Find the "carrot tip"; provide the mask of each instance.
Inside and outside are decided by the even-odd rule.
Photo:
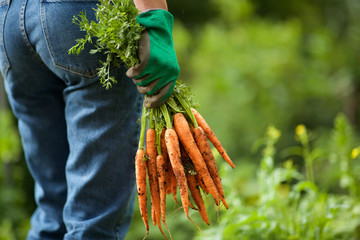
[[[147,228],[147,232],[143,239],[144,240],[146,239],[149,234],[149,230]]]
[[[167,236],[165,235],[159,223],[159,229],[163,236],[168,240]]]
[[[200,227],[188,216],[190,215],[187,215],[187,217],[197,228],[200,232],[206,236],[208,236],[208,235],[204,233]]]
[[[163,222],[163,223],[169,234],[171,240],[172,240],[172,236],[170,231],[164,219]]]

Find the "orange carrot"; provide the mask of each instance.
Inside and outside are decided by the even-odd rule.
[[[192,203],[189,197],[189,207],[194,210],[198,210]],[[189,188],[190,190],[190,187]]]
[[[167,194],[172,194],[173,183],[175,180],[175,185],[176,183],[177,185],[175,176],[173,170],[173,169],[171,165],[171,164],[170,162],[169,169],[169,174],[167,176],[167,182],[168,180],[167,189]]]
[[[191,173],[192,174],[196,174],[194,167],[191,161],[186,152],[182,146],[180,146],[181,152],[181,157],[182,163],[184,167],[184,169],[186,176]],[[199,210],[192,204],[190,197],[189,198],[189,207],[195,210]]]
[[[225,196],[221,181],[216,163],[214,157],[212,153],[211,148],[205,133],[202,128],[199,126],[193,129],[194,133],[194,137],[197,145],[201,153],[206,164],[210,174],[215,184],[220,195],[220,199],[221,199],[225,207],[228,208],[225,198]]]
[[[177,195],[177,180],[175,175],[173,171],[172,173],[171,184],[170,189],[171,187],[171,192],[173,196],[175,203],[178,204]]]
[[[196,174],[194,175],[196,180],[197,185],[199,185],[206,194],[209,194],[209,192],[204,183],[200,177],[199,174]],[[186,152],[182,147],[181,150],[183,163],[184,161],[187,165],[190,160],[192,167],[194,167],[191,161]]]
[[[196,173],[195,169],[194,171],[194,166],[192,162],[184,148],[184,147],[181,146],[181,157],[183,164],[184,165],[186,174],[189,174],[191,170],[192,171]],[[209,192],[199,174],[192,174],[195,176],[197,183],[197,185],[201,186],[201,187],[206,194],[209,194]],[[193,135],[193,128],[190,128],[192,133]],[[188,168],[186,172],[186,167]]]
[[[220,199],[219,198],[219,194],[217,189],[212,178],[211,177],[203,158],[200,152],[192,135],[189,125],[187,121],[182,113],[177,113],[173,116],[174,120],[174,126],[176,131],[183,146],[193,163],[195,168],[195,170],[200,177],[203,181],[205,185],[214,199],[216,204],[219,204]]]
[[[187,178],[187,182],[193,199],[198,208],[200,214],[202,218],[207,225],[209,225],[209,221],[205,206],[204,202],[201,195],[200,191],[197,185],[195,175],[187,174],[186,176]]]
[[[161,154],[157,156],[156,161],[158,177],[160,193],[160,203],[161,217],[162,221],[166,227],[165,219],[166,207],[166,186],[165,188],[166,181],[165,170],[166,164],[164,160],[164,158],[162,154]]]
[[[218,139],[215,134],[205,120],[200,114],[199,112],[192,108],[191,110],[198,124],[204,131],[206,135],[210,141],[214,146],[226,162],[233,168],[235,168],[235,166]]]
[[[166,192],[167,194],[171,194],[171,189],[172,179],[173,171],[171,166],[171,162],[170,165],[168,167],[168,174],[166,176],[166,182],[167,180],[166,188]]]
[[[204,183],[198,174],[195,175],[197,183],[206,194],[209,194],[209,192]]]
[[[189,194],[188,193],[188,188],[185,174],[183,166],[181,162],[180,155],[180,148],[179,144],[178,137],[174,129],[170,128],[167,128],[165,134],[165,140],[169,156],[169,157],[173,170],[175,176],[179,187],[181,199],[184,211],[187,217],[189,218],[189,211],[188,206],[189,208],[188,198]]]
[[[153,223],[155,226],[157,224],[156,220],[155,205],[151,199],[151,215]]]
[[[146,141],[145,147],[146,145],[146,153],[148,157],[147,163],[149,182],[151,199],[152,219],[154,225],[156,225],[157,221],[156,220],[157,214],[155,211],[157,203],[157,199],[159,199],[159,193],[157,177],[156,170],[156,158],[157,154],[156,150],[155,139],[156,135],[155,134],[155,129],[151,128],[148,128],[146,132],[145,143]]]
[[[162,133],[161,131],[160,141],[161,153],[163,156],[164,161],[165,163],[164,167],[165,173],[165,182],[166,194],[172,193],[170,192],[172,191],[168,191],[170,183],[171,183],[171,174],[172,176],[171,170],[172,172],[171,164],[169,160],[168,154],[165,141],[165,129],[163,129]]]
[[[166,177],[167,184],[166,189],[166,194],[172,194],[174,199],[175,203],[178,204],[177,197],[177,181],[172,168],[171,163],[170,163],[168,167],[168,173]]]
[[[147,198],[146,191],[147,193],[146,186],[146,165],[144,161],[143,163],[144,154],[144,150],[142,149],[138,149],[136,154],[135,161],[136,178],[137,190],[139,206],[142,219],[145,225],[147,231],[146,236],[149,234],[149,225],[148,221],[147,204]]]
[[[149,158],[147,162],[149,179],[150,191],[152,207],[152,213],[153,221],[154,225],[158,224],[158,227],[162,234],[166,237],[162,230],[161,223],[160,197],[159,194],[159,185],[157,175],[156,159],[157,155],[156,144],[156,134],[155,129],[151,128],[147,129],[145,141],[146,141],[146,153],[148,157]]]

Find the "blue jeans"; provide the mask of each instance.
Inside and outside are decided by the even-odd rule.
[[[117,78],[118,83],[108,90],[102,87],[95,72],[104,56],[87,54],[91,46],[79,55],[68,55],[67,50],[75,44],[75,39],[82,37],[85,32],[80,32],[78,26],[72,23],[72,17],[82,10],[86,11],[89,18],[95,19],[92,9],[96,7],[96,0],[0,0],[0,70],[4,77],[5,87],[11,107],[18,120],[18,126],[28,167],[35,181],[35,197],[37,208],[31,219],[31,228],[26,239],[94,239],[98,240],[123,239],[128,230],[132,215],[135,195],[134,158],[138,142],[139,128],[137,121],[141,111],[142,99],[131,79],[127,78],[125,67],[112,69],[111,74]]]

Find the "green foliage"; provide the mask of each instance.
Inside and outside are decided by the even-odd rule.
[[[252,3],[248,0],[232,1],[234,0],[225,0],[221,1],[215,0],[211,0],[212,4],[213,3],[214,7],[217,11],[217,13],[221,16],[221,20],[230,24],[247,18],[253,14],[254,8]]]
[[[177,50],[190,49],[191,53],[186,59],[180,59],[180,65],[182,70],[181,77],[191,85],[201,108],[199,109],[214,128],[231,156],[247,156],[251,155],[250,145],[260,137],[270,123],[280,127],[284,135],[279,144],[284,147],[295,141],[290,133],[296,124],[303,123],[312,128],[320,127],[328,128],[338,112],[344,112],[348,115],[356,111],[356,106],[349,102],[351,98],[358,99],[354,89],[354,73],[348,64],[351,55],[344,51],[348,46],[339,41],[338,35],[330,28],[319,23],[316,28],[310,28],[305,20],[295,17],[278,20],[259,17],[255,15],[257,6],[253,6],[252,1],[213,0],[212,2],[217,8],[220,16],[193,32],[192,39],[187,48],[181,45]],[[234,6],[228,11],[222,10],[231,8],[223,6]],[[187,56],[181,52],[181,56]]]
[[[25,238],[29,223],[29,216],[28,207],[32,206],[32,202],[30,203],[26,202],[26,193],[23,188],[23,184],[26,179],[26,170],[24,164],[18,160],[20,160],[21,150],[20,139],[15,125],[13,116],[9,110],[0,110],[0,192],[0,240],[12,240],[23,239]]]
[[[18,136],[16,127],[13,124],[12,112],[8,111],[2,110],[4,111],[0,111],[0,124],[1,128],[0,137],[0,160],[4,162],[12,161],[13,160],[18,159],[20,152],[21,148],[19,136]]]
[[[360,188],[359,184],[360,180],[360,167],[358,155],[359,147],[353,148],[355,143],[359,144],[359,139],[355,139],[354,131],[348,122],[344,115],[340,115],[335,122],[335,127],[334,131],[332,135],[333,141],[329,147],[331,156],[331,159],[333,163],[338,165],[339,167],[340,182],[339,183],[340,187],[348,190],[351,196],[360,200]]]
[[[16,238],[13,232],[12,225],[12,223],[8,220],[3,220],[0,224],[0,240],[16,240]]]
[[[138,61],[138,41],[141,37],[141,32],[145,29],[136,22],[138,11],[133,4],[131,0],[100,0],[100,2],[95,10],[96,20],[89,22],[85,12],[81,12],[78,17],[74,16],[73,22],[79,26],[81,31],[85,31],[86,33],[84,37],[75,41],[78,43],[69,50],[69,54],[79,54],[84,48],[86,43],[92,43],[96,47],[90,51],[91,54],[95,54],[100,52],[106,54],[106,60],[98,70],[98,74],[101,78],[100,80],[104,87],[108,88],[117,81],[114,77],[110,75],[110,67],[119,67],[123,62],[128,67],[134,66]]]
[[[349,181],[346,187],[348,191],[344,193],[330,192],[323,191],[321,181],[313,181],[308,172],[311,168],[306,167],[303,174],[294,164],[292,160],[288,159],[283,163],[276,165],[276,150],[275,146],[280,136],[280,131],[274,127],[270,125],[263,140],[262,159],[258,168],[256,185],[258,190],[252,201],[241,192],[233,192],[227,197],[230,207],[221,217],[220,223],[204,232],[209,235],[208,239],[244,239],[248,240],[285,239],[299,240],[316,239],[320,240],[341,239],[358,239],[360,233],[357,228],[360,224],[360,199],[353,193],[353,189],[357,189],[360,182],[360,171],[352,171],[351,176],[354,181]],[[332,137],[328,139],[328,144],[340,146],[349,150],[333,167],[339,169],[345,163],[357,160],[353,165],[360,166],[358,155],[350,154],[352,149],[356,149],[351,141],[344,141],[339,145],[339,139],[348,138],[349,132],[344,134],[344,129],[351,129],[342,114],[335,119],[335,126],[332,133]],[[318,150],[312,149],[305,126],[301,125],[296,129],[296,135],[300,143],[299,147],[302,151],[305,162],[312,160],[309,164],[314,164],[317,159],[309,156]],[[321,164],[326,165],[330,162],[330,156],[335,152],[330,152],[325,149],[320,149],[327,153],[328,162],[321,161]],[[199,233],[195,239],[204,239],[203,235]],[[326,175],[326,172],[320,172],[315,175]],[[342,179],[338,179],[338,184],[342,184]],[[234,185],[233,181],[227,184]]]

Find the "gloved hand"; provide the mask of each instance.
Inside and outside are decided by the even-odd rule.
[[[167,11],[161,9],[157,10],[152,10],[139,14],[136,21],[147,29],[142,33],[142,37],[139,41],[139,46],[138,53],[140,62],[127,70],[126,75],[131,78],[137,86],[139,92],[148,96],[145,99],[145,106],[149,108],[158,106],[165,102],[171,94],[174,87],[180,71],[175,52],[172,35],[173,21],[173,16]]]

